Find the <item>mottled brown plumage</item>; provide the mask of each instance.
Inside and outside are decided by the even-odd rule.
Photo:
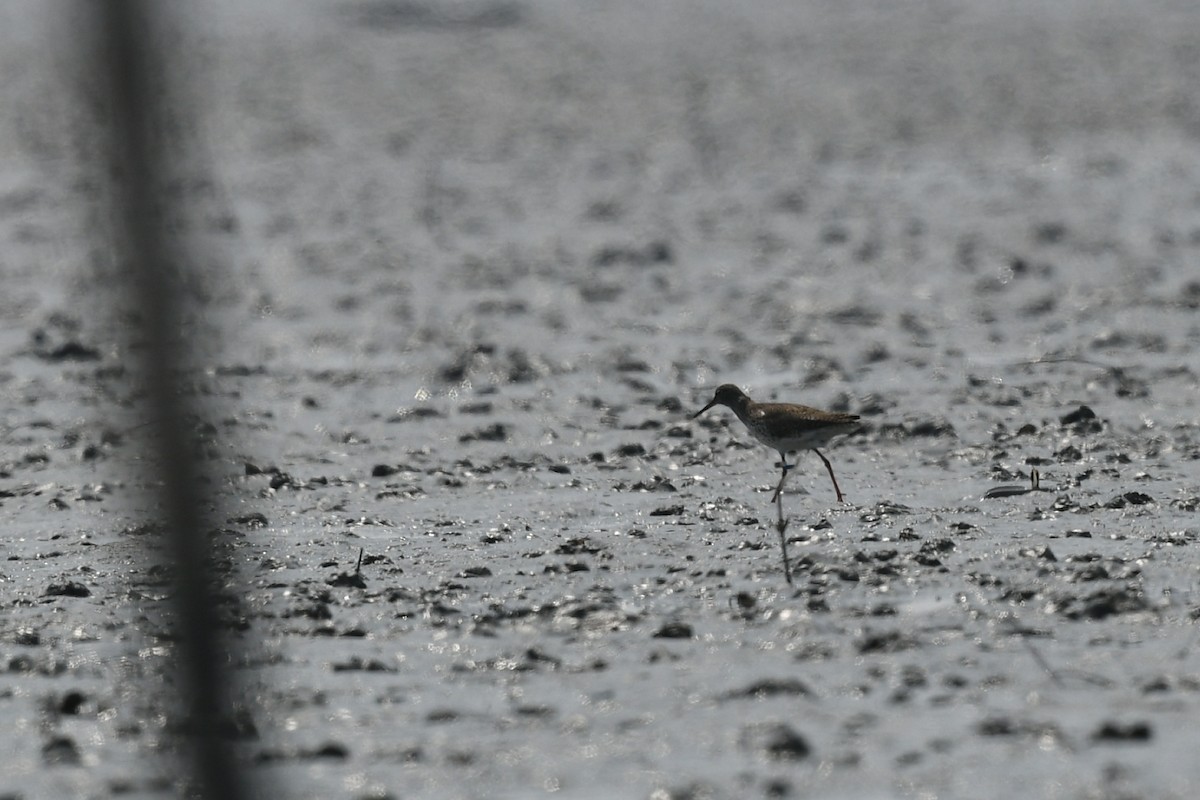
[[[782,403],[756,403],[737,386],[728,383],[718,387],[712,400],[692,417],[695,418],[717,405],[725,405],[732,410],[757,440],[780,453],[782,475],[771,501],[779,497],[788,472],[794,465],[787,464],[786,453],[810,448],[822,459],[830,475],[839,502],[844,502],[844,497],[838,485],[830,463],[817,448],[857,427],[860,418],[856,415],[825,411],[801,405]]]

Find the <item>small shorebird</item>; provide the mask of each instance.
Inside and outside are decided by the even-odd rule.
[[[716,405],[725,405],[732,410],[757,440],[780,453],[782,474],[771,500],[778,500],[788,473],[795,465],[787,463],[786,453],[810,448],[821,458],[829,473],[839,502],[843,502],[844,498],[829,461],[817,448],[826,444],[832,439],[849,432],[858,426],[858,415],[824,411],[801,405],[782,403],[756,403],[737,386],[725,384],[718,387],[712,400],[691,418],[694,419]]]
[[[826,444],[835,437],[849,432],[857,426],[859,417],[855,415],[824,411],[796,404],[753,402],[737,385],[725,384],[718,387],[712,400],[691,418],[695,418],[716,405],[724,405],[732,409],[756,439],[780,453],[782,474],[771,500],[776,503],[778,513],[777,530],[779,534],[785,578],[790,586],[792,582],[785,532],[788,525],[782,510],[782,491],[788,472],[795,466],[787,464],[786,453],[810,448],[821,458],[829,473],[839,502],[843,502],[844,498],[829,461],[817,448]]]

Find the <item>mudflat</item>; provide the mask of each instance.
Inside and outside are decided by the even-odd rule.
[[[799,3],[474,1],[214,2],[168,22],[179,118],[173,178],[191,311],[182,321],[199,363],[184,382],[206,409],[195,425],[240,699],[228,735],[267,796],[315,798],[1191,798],[1199,781],[1200,321],[1200,56],[1195,3]],[[63,54],[79,20],[29,3],[0,9],[3,123],[0,127],[0,513],[0,699],[3,797],[176,797],[185,792],[171,674],[170,569],[154,560],[162,541],[128,322],[109,245],[97,112],[82,54]],[[861,415],[862,427],[827,448],[847,502],[839,504],[819,458],[800,452],[782,498],[795,586],[783,581],[773,503],[777,454],[757,443],[725,408],[690,419],[727,382],[755,397]]]

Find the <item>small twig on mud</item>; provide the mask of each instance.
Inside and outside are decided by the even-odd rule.
[[[1062,670],[1054,668],[1028,638],[1026,634],[1017,628],[1010,632],[1019,636],[1036,662],[1050,677],[1055,684],[1060,687],[1064,686],[1064,676],[1069,673],[1083,681],[1094,686],[1107,687],[1112,685],[1112,681],[1101,676],[1074,669]]]
[[[1044,657],[1028,638],[1022,635],[1021,639],[1028,649],[1035,660],[1050,677],[1055,684],[1061,688],[1064,684],[1058,672]]]
[[[1142,396],[1149,390],[1144,383],[1130,377],[1126,367],[1116,366],[1077,356],[1045,356],[1033,360],[1016,362],[1014,366],[1034,366],[1043,364],[1076,363],[1096,368],[1108,373],[1118,383],[1118,395],[1127,395]]]
[[[1119,378],[1124,378],[1125,368],[1111,365],[1078,356],[1044,356],[1030,360],[1016,362],[1014,366],[1066,363],[1076,363],[1094,367],[1107,371]]]

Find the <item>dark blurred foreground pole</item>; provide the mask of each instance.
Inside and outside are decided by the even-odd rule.
[[[187,715],[184,744],[195,796],[224,800],[246,798],[249,792],[221,735],[220,722],[231,720],[228,654],[217,626],[208,547],[189,420],[194,419],[188,398],[176,381],[190,362],[180,330],[182,304],[176,274],[187,260],[170,257],[164,231],[163,155],[159,133],[164,128],[162,65],[150,13],[159,5],[158,0],[83,0],[98,15],[100,74],[107,76],[113,127],[109,138],[117,174],[115,190],[117,230],[125,237],[117,251],[126,275],[129,299],[140,312],[141,328],[131,333],[143,360],[139,371],[145,395],[143,414],[152,426],[152,444],[146,459],[160,482],[166,541],[174,568],[173,602],[178,627],[175,665]]]

